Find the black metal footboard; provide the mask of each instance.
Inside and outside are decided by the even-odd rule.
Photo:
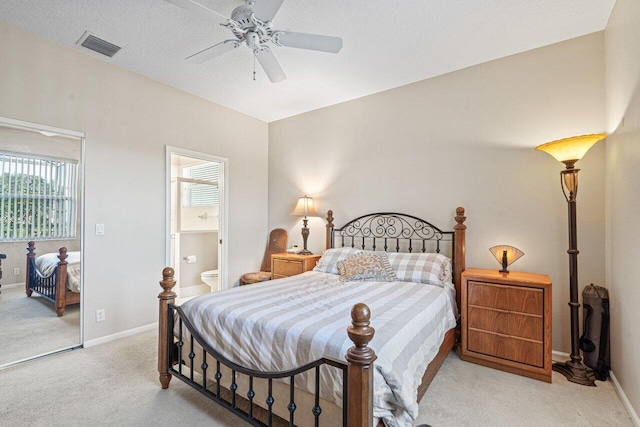
[[[29,265],[27,269],[27,290],[29,291],[36,292],[46,299],[54,303],[56,302],[56,276],[58,271],[58,267],[48,276],[42,275],[38,270],[35,263],[35,258],[28,258],[27,261]]]
[[[262,372],[246,368],[230,361],[208,345],[185,316],[181,308],[173,304],[168,304],[168,323],[166,345],[168,365],[168,373],[180,379],[207,397],[251,424],[257,426],[271,426],[274,421],[273,407],[275,400],[273,393],[274,380],[288,382],[289,400],[286,405],[289,415],[289,426],[294,426],[298,407],[296,403],[296,377],[315,374],[315,382],[314,405],[311,409],[316,426],[320,425],[322,410],[320,399],[321,369],[324,364],[341,370],[343,387],[342,415],[343,427],[347,425],[347,381],[348,366],[346,362],[325,358],[320,359],[295,369],[281,372]],[[264,420],[259,419],[254,408],[256,392],[254,388],[254,379],[267,382],[267,398],[262,406],[266,412]],[[246,397],[239,394],[237,378],[241,375],[249,382]],[[238,406],[239,399],[244,399],[249,403],[246,411]],[[230,378],[223,379],[223,366],[231,371]],[[224,379],[229,383],[228,389],[221,384]],[[189,334],[182,335],[185,327]],[[177,325],[177,335],[174,329]],[[197,343],[201,349],[196,348]]]

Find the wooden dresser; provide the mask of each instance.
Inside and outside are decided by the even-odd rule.
[[[322,255],[304,255],[285,253],[278,253],[271,256],[271,271],[272,279],[276,279],[295,275],[312,270]]]
[[[496,269],[467,269],[462,273],[461,300],[462,321],[461,340],[462,347],[461,358],[467,361],[549,382],[552,374],[551,345],[552,284],[548,276],[538,274],[515,272],[501,273]]]

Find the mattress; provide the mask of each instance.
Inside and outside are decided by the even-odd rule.
[[[374,418],[383,420],[387,426],[410,426],[418,414],[417,389],[428,364],[435,357],[447,331],[456,325],[455,297],[452,287],[442,287],[410,282],[343,282],[334,274],[312,271],[295,276],[204,295],[190,300],[182,306],[185,315],[206,342],[230,360],[248,368],[264,371],[281,371],[294,368],[324,357],[344,360],[347,349],[353,345],[346,334],[346,327],[351,324],[350,311],[354,304],[362,302],[369,306],[372,314],[371,325],[377,330],[370,346],[377,354],[374,373]],[[342,401],[342,379],[336,369],[330,369],[323,373],[321,384],[321,396],[341,407]],[[296,386],[308,392],[313,392],[314,382],[310,375],[300,381],[296,380]]]
[[[80,266],[81,256],[79,251],[75,251],[73,252],[67,252],[67,281],[66,286],[71,292],[80,293]],[[35,263],[38,270],[43,276],[47,277],[52,274],[60,261],[58,257],[59,253],[48,253],[37,257]]]

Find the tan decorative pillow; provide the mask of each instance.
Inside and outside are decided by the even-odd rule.
[[[395,274],[389,263],[386,252],[369,252],[361,253],[338,262],[337,264],[338,272],[342,281],[396,281],[397,279]]]

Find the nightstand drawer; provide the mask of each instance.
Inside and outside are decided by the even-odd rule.
[[[511,312],[500,310],[474,306],[468,306],[468,327],[475,329],[523,338],[543,341],[543,320],[542,316],[531,315]]]
[[[304,271],[303,268],[303,262],[299,260],[290,260],[284,259],[274,258],[272,264],[272,276],[284,276],[286,277],[295,275],[300,274]]]
[[[277,254],[273,254],[271,258],[271,267],[272,279],[276,279],[293,276],[312,270],[321,256],[320,255],[306,254],[300,254],[281,253]]]
[[[544,363],[543,346],[542,342],[522,339],[494,333],[477,330],[469,328],[468,333],[468,350],[479,353],[538,367],[543,367]]]
[[[471,281],[468,282],[468,304],[530,314],[542,315],[543,311],[543,290],[535,288],[520,288],[492,283]]]

